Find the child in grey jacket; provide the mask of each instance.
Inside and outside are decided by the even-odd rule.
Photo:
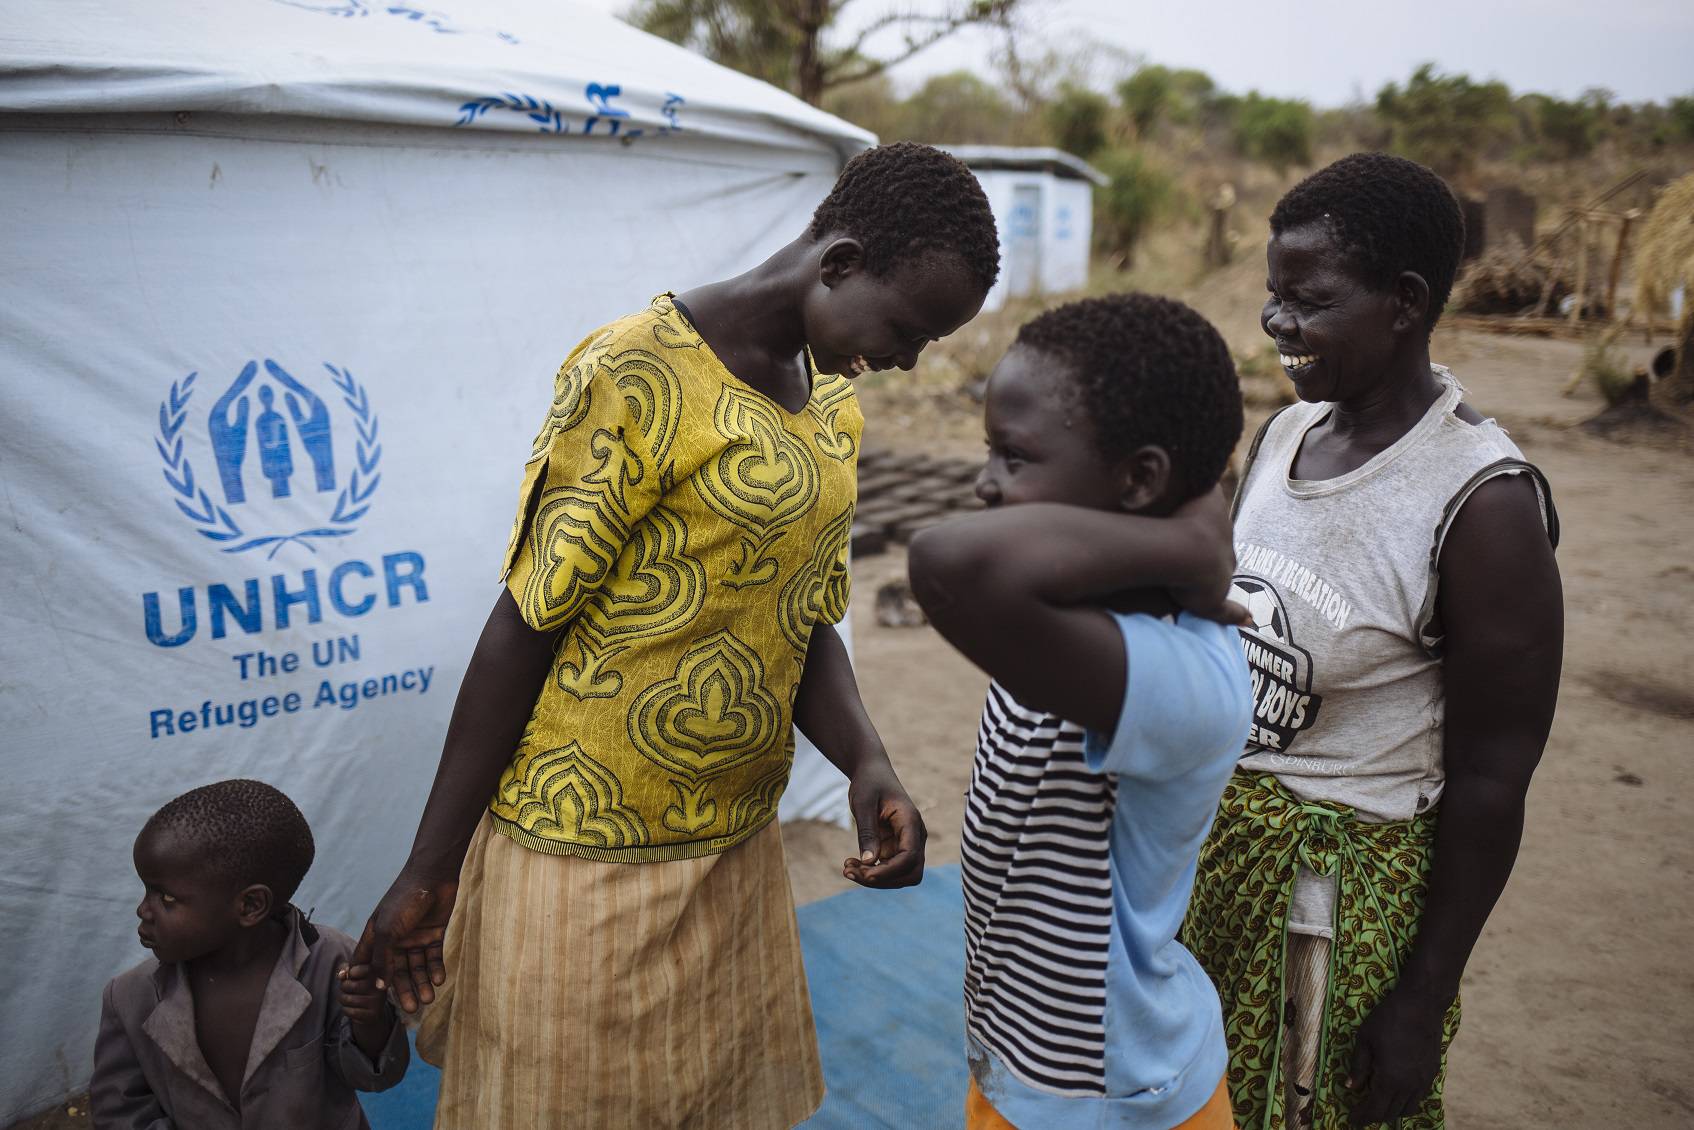
[[[367,965],[350,965],[353,942],[338,930],[312,925],[289,901],[314,858],[313,838],[302,814],[283,793],[256,780],[229,780],[195,789],[169,802],[148,821],[134,844],[134,864],[146,890],[137,908],[139,941],[155,956],[112,980],[105,990],[90,1094],[96,1130],[275,1130],[368,1128],[354,1090],[381,1091],[400,1081],[410,1060],[406,1036]]]

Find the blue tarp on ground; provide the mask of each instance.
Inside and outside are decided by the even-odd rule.
[[[893,892],[854,890],[799,908],[798,917],[828,1093],[820,1112],[803,1125],[809,1130],[951,1130],[962,1126],[966,1084],[961,988],[963,975],[962,897],[957,866],[931,868],[919,888]],[[411,1069],[401,1085],[383,1094],[361,1096],[374,1130],[426,1130],[431,1126],[440,1073],[414,1056]]]
[[[440,1080],[440,1070],[419,1059],[414,1045],[410,1064],[406,1076],[396,1087],[384,1092],[359,1096],[373,1130],[431,1130]]]
[[[929,869],[921,886],[903,891],[852,890],[798,909],[800,930],[828,1093],[820,1112],[805,1124],[808,1130],[961,1129],[967,1082],[963,1019],[963,902],[957,865]]]

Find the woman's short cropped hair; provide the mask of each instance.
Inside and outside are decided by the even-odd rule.
[[[934,147],[910,142],[900,142],[863,151],[849,161],[828,196],[816,209],[809,230],[810,237],[848,236],[863,245],[866,270],[879,276],[927,251],[956,253],[986,293],[999,275],[999,245],[996,225],[987,198],[974,174],[958,159]]]
[[[1376,288],[1387,290],[1401,272],[1411,270],[1423,277],[1430,289],[1429,331],[1434,328],[1451,293],[1464,248],[1464,218],[1458,201],[1446,182],[1426,166],[1384,153],[1358,153],[1343,158],[1306,177],[1281,198],[1269,219],[1273,235],[1312,223],[1325,223],[1355,265]]]

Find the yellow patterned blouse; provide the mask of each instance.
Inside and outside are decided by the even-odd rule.
[[[537,630],[563,630],[550,676],[490,807],[498,831],[534,850],[626,863],[717,854],[750,836],[773,817],[793,764],[792,709],[813,625],[839,623],[848,599],[847,555],[856,493],[855,465],[863,417],[846,378],[813,372],[813,392],[803,411],[793,415],[733,377],[665,294],[644,311],[602,328],[575,349],[557,375],[554,398],[526,468],[520,509],[506,557],[505,580],[527,623]]]

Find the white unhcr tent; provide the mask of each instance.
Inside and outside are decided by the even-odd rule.
[[[744,270],[800,231],[846,158],[874,139],[794,98],[591,11],[548,0],[443,0],[444,10],[376,0],[12,0],[0,21],[0,455],[6,530],[0,537],[0,1000],[0,1122],[45,1106],[86,1082],[102,982],[137,959],[131,839],[152,809],[185,788],[221,777],[258,776],[286,789],[313,823],[319,854],[298,900],[321,920],[355,930],[405,855],[469,650],[492,601],[523,464],[563,356],[589,330],[652,296]],[[783,812],[844,818],[844,785],[814,752],[803,756]]]

